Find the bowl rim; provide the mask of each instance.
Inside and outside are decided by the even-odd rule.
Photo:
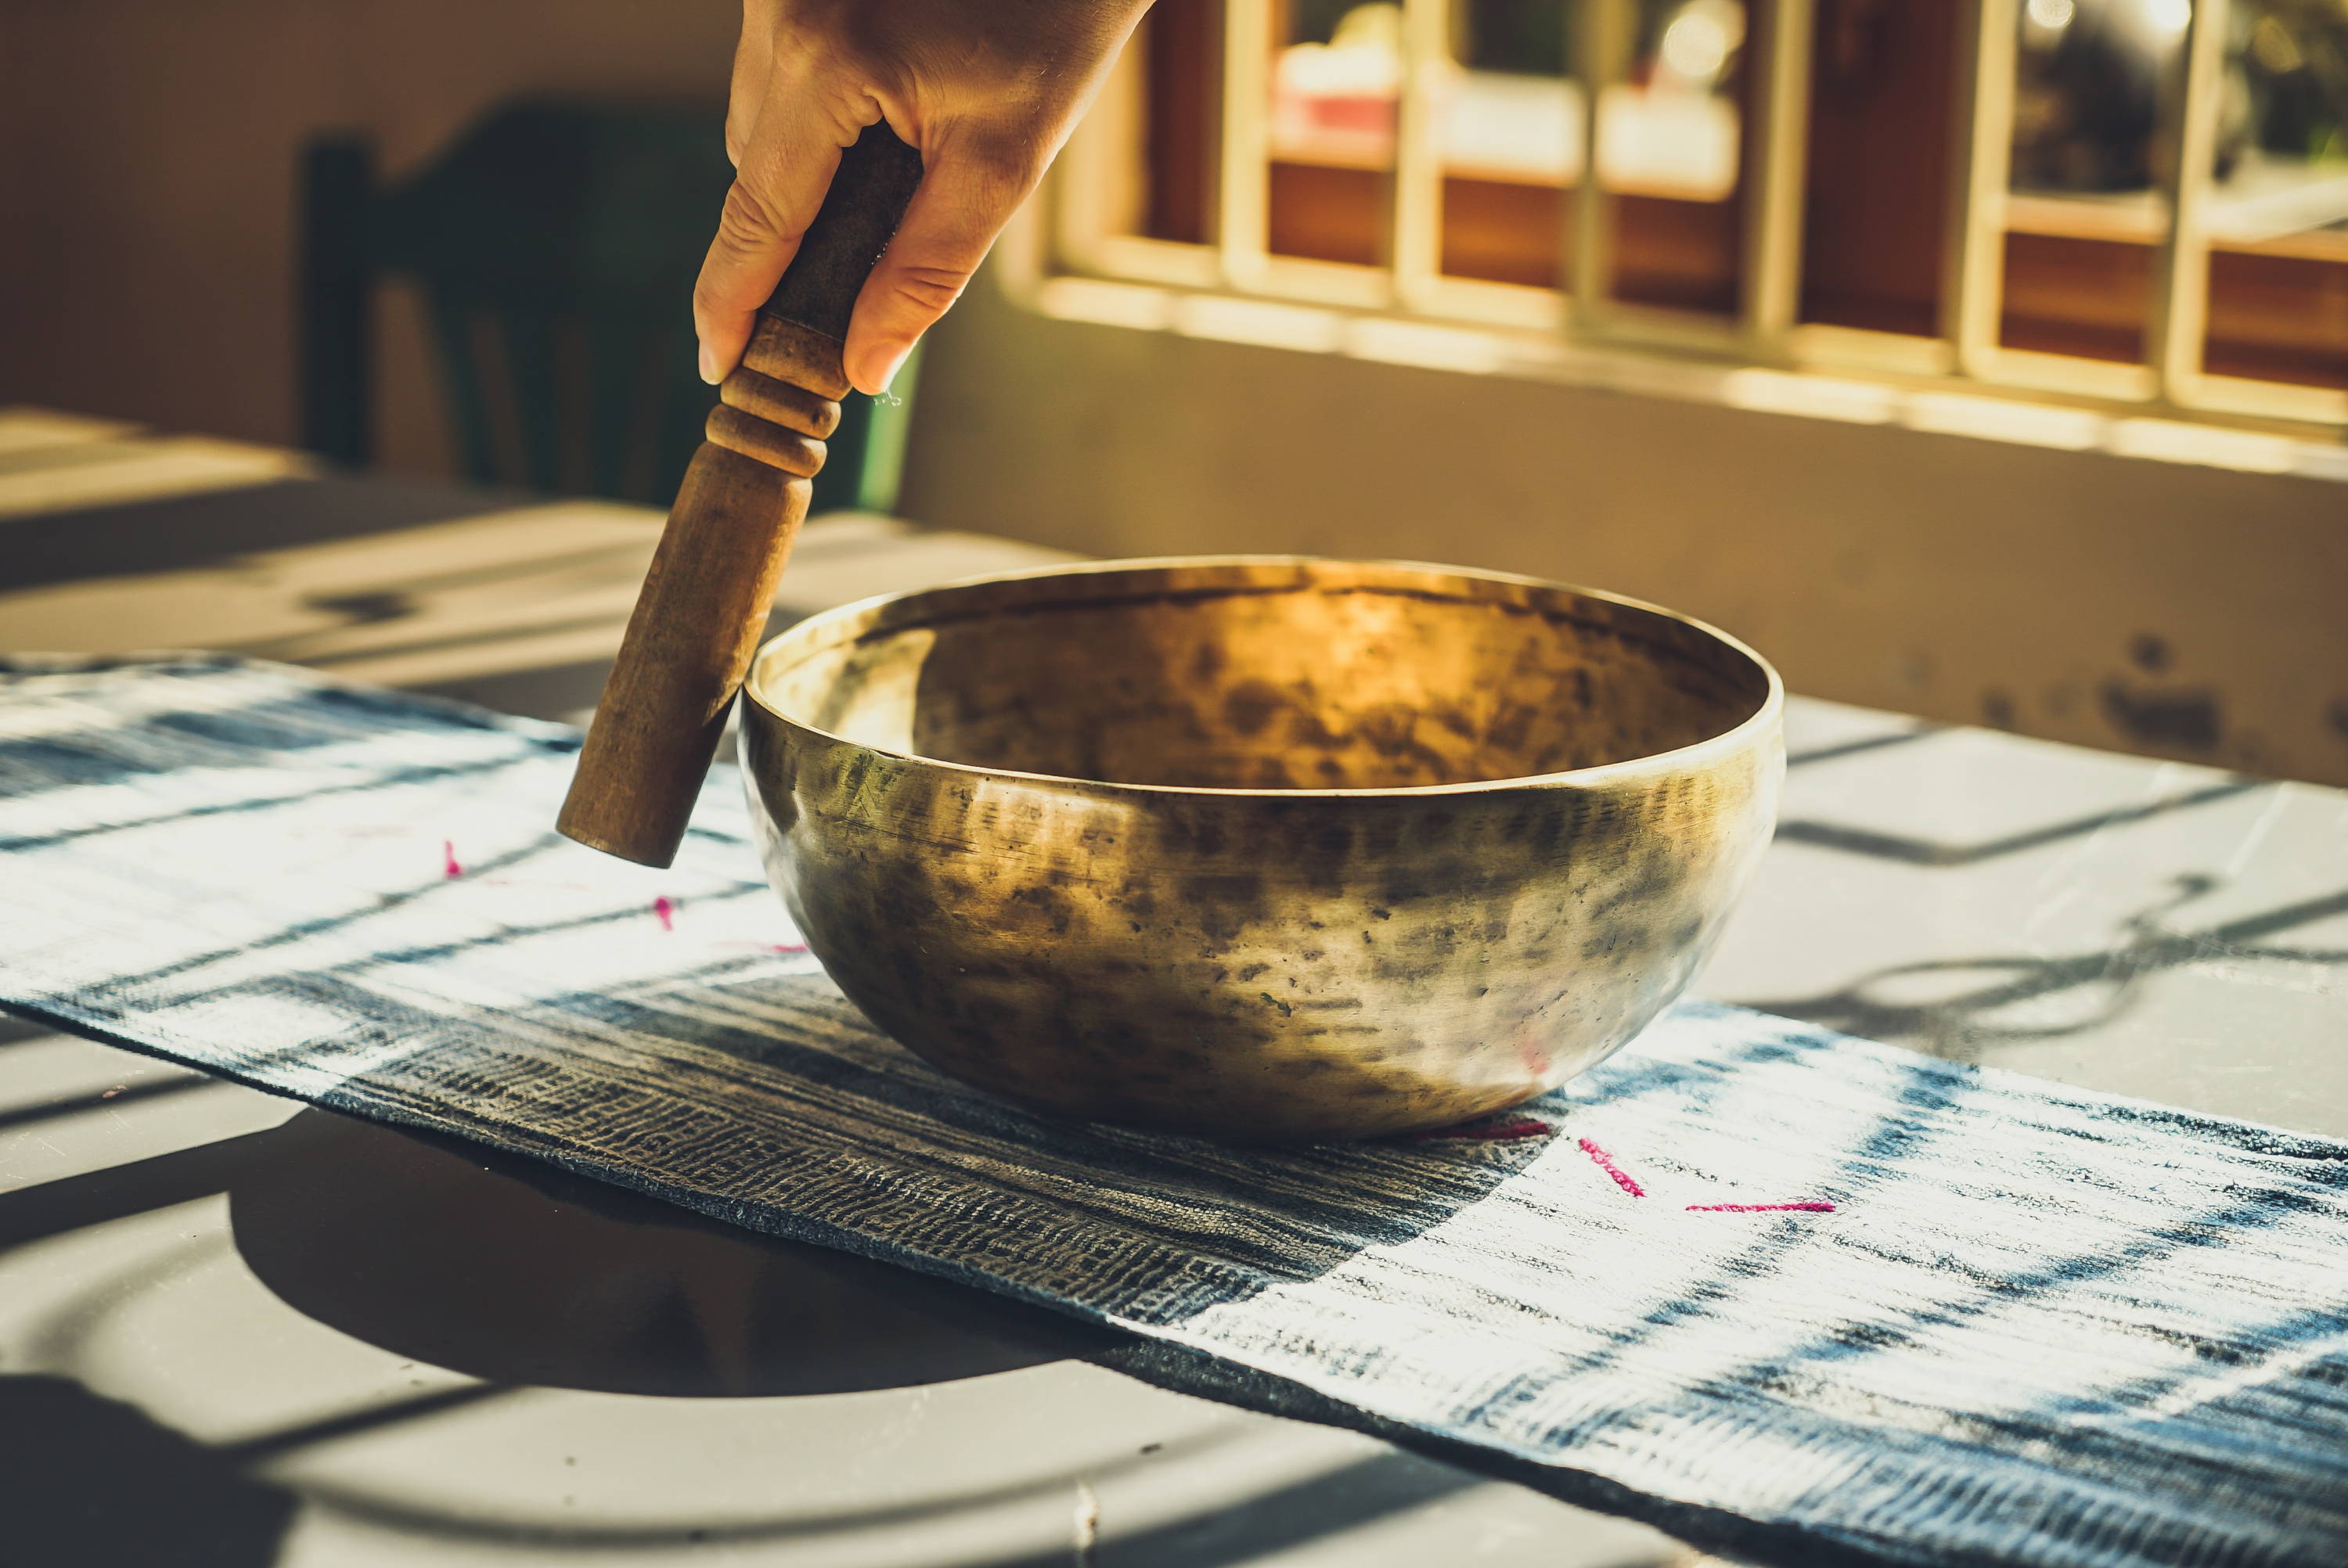
[[[741,686],[743,706],[760,711],[787,730],[864,752],[976,778],[1007,780],[1093,792],[1178,796],[1241,797],[1262,800],[1413,798],[1541,788],[1576,789],[1616,784],[1642,774],[1677,773],[1746,749],[1762,734],[1781,726],[1786,692],[1776,666],[1745,641],[1702,620],[1633,597],[1526,574],[1391,558],[1354,558],[1291,553],[1239,553],[1084,559],[959,578],[922,587],[876,593],[808,616],[763,641],[754,651]],[[1317,566],[1369,567],[1437,574],[1572,594],[1656,615],[1697,630],[1750,660],[1766,680],[1766,696],[1750,715],[1726,730],[1684,746],[1584,768],[1436,784],[1332,788],[1267,788],[1143,784],[973,764],[857,741],[790,716],[766,697],[758,676],[768,658],[785,644],[817,635],[838,622],[874,613],[891,603],[957,589],[1030,580],[1133,571],[1189,569]]]

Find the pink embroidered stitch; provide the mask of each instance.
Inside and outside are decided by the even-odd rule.
[[[1646,1195],[1642,1186],[1632,1178],[1619,1167],[1608,1153],[1590,1140],[1585,1138],[1579,1140],[1579,1147],[1623,1190],[1633,1198],[1643,1198]]]
[[[674,931],[673,915],[675,907],[666,896],[658,896],[654,901],[653,911],[664,931]]]
[[[452,841],[443,840],[444,876],[448,879],[456,879],[464,876],[464,868],[456,856]]]
[[[1534,1118],[1516,1117],[1422,1131],[1407,1135],[1414,1140],[1459,1140],[1508,1141],[1552,1135],[1554,1130],[1550,1124]]]
[[[1836,1213],[1836,1204],[1819,1200],[1769,1204],[1727,1204],[1686,1205],[1689,1212],[1751,1213],[1788,1211],[1819,1213]]]

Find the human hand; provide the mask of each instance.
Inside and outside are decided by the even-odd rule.
[[[780,279],[830,184],[843,149],[880,118],[923,157],[924,175],[893,240],[860,292],[844,349],[844,372],[860,391],[880,393],[919,338],[958,298],[997,236],[1057,152],[1147,6],[1148,0],[745,0],[744,28],[734,68],[726,139],[736,173],[694,295],[702,376],[715,384],[740,361],[758,310]]]

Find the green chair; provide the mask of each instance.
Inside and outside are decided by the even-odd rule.
[[[372,288],[381,277],[402,274],[419,285],[464,471],[477,482],[668,504],[716,396],[696,376],[689,294],[733,171],[724,153],[722,116],[700,110],[538,102],[496,109],[428,167],[396,186],[377,182],[370,144],[349,135],[321,138],[304,149],[301,171],[300,377],[304,446],[334,460],[362,466],[372,456]],[[851,395],[815,490],[813,510],[893,508],[916,364],[909,363],[887,400]]]

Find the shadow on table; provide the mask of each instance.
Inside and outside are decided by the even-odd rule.
[[[508,1387],[523,1384],[670,1397],[761,1397],[839,1393],[931,1384],[1091,1355],[1114,1340],[1110,1332],[980,1290],[818,1246],[752,1234],[614,1187],[469,1144],[307,1110],[278,1128],[0,1194],[0,1249],[226,1190],[235,1243],[246,1265],[280,1298],[321,1323],[390,1351]]]
[[[386,1349],[486,1379],[222,1448],[207,1448],[61,1378],[0,1378],[0,1563],[20,1546],[43,1568],[171,1563],[175,1568],[256,1568],[274,1561],[297,1500],[286,1489],[251,1479],[255,1461],[505,1394],[520,1383],[664,1396],[800,1396],[914,1386],[1077,1358],[1168,1389],[1296,1419],[1358,1427],[1301,1389],[973,1289],[848,1255],[736,1230],[659,1202],[479,1146],[309,1110],[274,1129],[0,1195],[0,1249],[226,1189],[235,1245],[245,1264],[280,1297],[315,1320]],[[1116,1542],[1117,1562],[1213,1568],[1426,1505],[1481,1483],[1484,1478],[1410,1454],[1390,1452],[1230,1505],[1187,1515]],[[692,1531],[583,1529],[574,1535],[393,1512],[375,1523],[422,1538],[524,1539],[539,1546],[739,1546],[789,1540],[807,1528],[800,1521]],[[983,1568],[1029,1568],[1025,1557]],[[1073,1475],[1037,1485],[1068,1491]]]
[[[2123,920],[2117,940],[2104,948],[2069,955],[2006,953],[1903,964],[1872,971],[1831,992],[1800,997],[1739,999],[1741,1005],[1865,1038],[1907,1044],[1954,1061],[1977,1060],[1986,1046],[2062,1039],[2112,1023],[2142,999],[2144,980],[2167,970],[2197,964],[2275,962],[2348,966],[2348,948],[2277,945],[2267,938],[2348,913],[2348,888],[2194,928],[2178,929],[2168,917],[2219,887],[2216,877],[2187,874],[2172,879],[2168,893]],[[2031,1009],[2049,999],[2072,999],[2068,1014],[2052,1020]],[[1902,987],[1934,986],[1940,989],[1913,999],[1900,994]]]
[[[281,1298],[316,1320],[387,1350],[495,1382],[664,1396],[734,1397],[830,1394],[942,1382],[1084,1355],[1107,1342],[1107,1333],[996,1296],[824,1248],[757,1235],[603,1184],[471,1146],[307,1111],[278,1130],[268,1163],[231,1184],[232,1230],[245,1264]]]
[[[265,1568],[275,1561],[297,1504],[291,1491],[244,1475],[236,1459],[201,1445],[157,1423],[130,1405],[102,1398],[67,1378],[41,1376],[0,1377],[0,1561],[40,1568],[113,1568],[167,1563],[176,1568]]]
[[[149,573],[216,565],[245,555],[411,528],[543,500],[541,497],[427,479],[331,474],[313,478],[139,500],[10,520],[10,549],[0,560],[0,589],[18,589],[118,575],[129,569]]]

